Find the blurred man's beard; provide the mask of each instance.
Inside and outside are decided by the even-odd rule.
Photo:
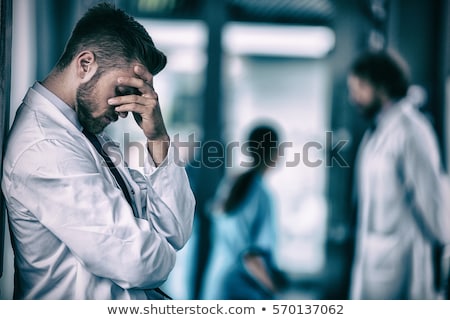
[[[380,99],[376,98],[373,99],[373,100],[368,106],[364,107],[359,107],[361,114],[366,118],[370,120],[372,120],[380,111],[382,107],[382,103]]]
[[[118,119],[118,115],[114,112],[109,113],[111,114],[106,114],[100,117],[93,117],[92,114],[97,108],[97,104],[95,100],[94,91],[96,85],[98,81],[98,77],[95,77],[86,83],[79,86],[77,90],[76,99],[77,106],[76,108],[78,119],[83,128],[89,132],[96,134],[102,132],[109,123]],[[105,119],[108,117],[109,121]]]

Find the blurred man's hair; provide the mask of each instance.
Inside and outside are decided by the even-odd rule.
[[[398,99],[406,96],[410,83],[408,66],[404,60],[396,53],[390,50],[384,50],[382,51],[368,51],[361,54],[353,63],[350,68],[350,73],[369,82],[375,87],[384,89],[390,98]]]
[[[67,67],[76,56],[76,55],[85,50],[92,51],[95,55],[98,66],[98,72],[101,73],[111,68],[122,68],[127,66],[134,61],[141,63],[154,75],[161,71],[166,65],[166,56],[156,48],[153,41],[143,26],[130,16],[123,11],[114,7],[114,5],[107,3],[101,3],[88,10],[82,18],[77,23],[62,55],[57,64],[57,69],[62,70]]]

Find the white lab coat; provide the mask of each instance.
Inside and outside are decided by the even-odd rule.
[[[431,244],[429,235],[443,242],[448,242],[450,231],[448,221],[449,212],[444,200],[449,197],[442,187],[444,177],[441,171],[439,151],[432,128],[424,116],[404,99],[379,116],[376,129],[373,133],[367,132],[362,141],[357,158],[358,222],[356,249],[351,288],[351,299],[435,299],[437,295],[433,287],[433,276]],[[421,228],[427,228],[428,234],[423,232]]]
[[[5,196],[15,255],[16,279],[15,298],[24,299],[146,299],[146,290],[160,286],[167,278],[175,263],[176,251],[183,247],[191,235],[195,201],[184,169],[174,164],[172,146],[167,160],[157,169],[147,160],[144,175],[125,167],[122,160],[117,166],[127,183],[132,194],[134,206],[139,218],[135,217],[123,194],[102,158],[76,125],[57,107],[36,90],[30,88],[17,114],[10,135],[3,168],[2,190]],[[98,138],[108,143],[108,150],[116,160],[120,150],[102,133]]]

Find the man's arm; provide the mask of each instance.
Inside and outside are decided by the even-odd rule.
[[[159,167],[152,165],[150,160],[144,162],[144,174],[130,169],[134,180],[140,187],[141,191],[141,206],[154,227],[177,250],[181,249],[190,238],[192,231],[195,207],[195,199],[184,167],[180,166],[174,159],[174,150],[175,146],[170,146],[167,157]],[[150,157],[149,153],[146,157]]]
[[[137,89],[137,94],[130,94],[109,99],[108,104],[116,106],[116,112],[123,113],[131,112],[147,140],[147,150],[150,155],[145,163],[146,180],[150,188],[147,193],[145,206],[149,219],[160,233],[164,235],[171,245],[178,249],[184,245],[191,235],[195,202],[184,167],[177,165],[173,156],[173,148],[170,148],[170,139],[165,126],[159,103],[158,96],[153,87],[153,76],[142,64],[133,65],[134,77],[118,77],[117,82],[121,86]]]
[[[107,168],[103,171],[99,170],[87,147],[83,148],[72,141],[45,140],[28,149],[21,156],[7,179],[13,182],[9,187],[8,194],[25,208],[58,239],[65,244],[89,271],[98,276],[110,279],[123,288],[150,288],[157,287],[166,280],[175,263],[175,250],[159,227],[146,220],[135,218],[131,209],[121,191],[115,187]]]
[[[436,139],[431,130],[431,127],[420,125],[411,129],[407,134],[405,138],[404,153],[402,157],[404,170],[406,188],[410,194],[411,205],[415,207],[416,218],[428,235],[442,242],[448,242],[450,234],[449,224],[450,210],[447,199],[449,196],[445,179],[447,179],[442,170],[439,151]]]

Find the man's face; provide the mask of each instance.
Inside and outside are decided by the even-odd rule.
[[[372,118],[379,112],[382,106],[382,103],[379,90],[378,90],[368,81],[362,78],[358,77],[354,75],[350,75],[347,80],[347,83],[349,91],[349,99],[358,109],[365,117]]]
[[[131,67],[128,69],[117,69],[112,71],[108,71],[99,76],[98,74],[94,75],[92,79],[87,82],[80,85],[77,90],[76,97],[76,111],[81,125],[88,131],[95,134],[102,132],[107,125],[118,120],[119,115],[115,110],[115,106],[110,106],[107,102],[108,99],[119,95],[134,94],[138,94],[138,90],[134,88],[129,88],[121,86],[117,83],[117,78],[121,76],[128,77],[135,76]]]

